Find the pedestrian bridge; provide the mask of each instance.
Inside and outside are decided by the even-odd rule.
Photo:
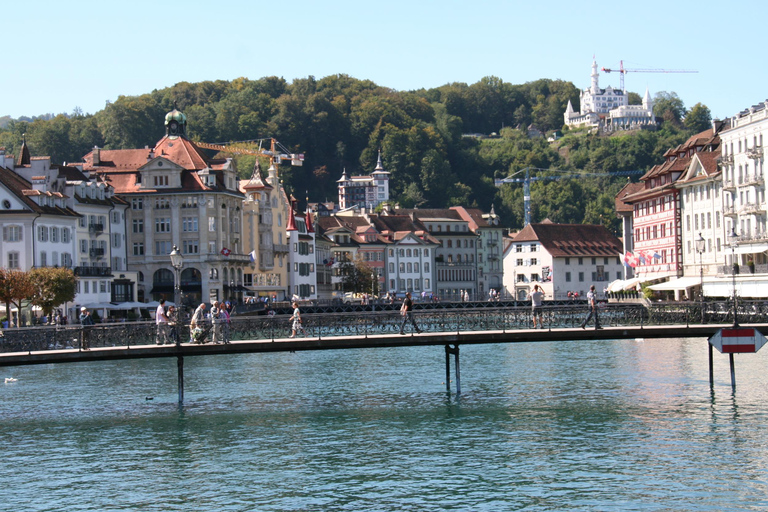
[[[544,329],[531,329],[530,307],[510,307],[476,310],[435,310],[418,312],[415,319],[424,333],[416,334],[406,331],[406,335],[399,335],[401,316],[396,312],[359,312],[352,314],[302,315],[307,336],[289,339],[290,329],[288,317],[283,315],[269,316],[233,317],[231,324],[231,344],[190,344],[188,328],[181,328],[181,343],[174,345],[155,345],[155,325],[150,322],[103,324],[88,328],[88,351],[81,347],[81,330],[79,326],[25,328],[8,330],[0,343],[0,366],[9,366],[147,358],[177,357],[179,373],[179,401],[183,401],[183,357],[188,356],[318,350],[420,346],[445,346],[447,386],[449,386],[449,355],[455,355],[457,391],[460,391],[459,368],[459,349],[461,345],[492,343],[571,342],[602,340],[683,337],[710,338],[718,329],[732,325],[732,317],[726,305],[713,303],[708,305],[682,304],[647,308],[640,305],[610,305],[600,310],[601,330],[578,328],[585,315],[584,306],[559,305],[545,310]],[[754,305],[740,304],[739,321],[768,334],[768,311]]]

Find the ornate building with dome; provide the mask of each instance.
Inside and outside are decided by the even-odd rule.
[[[187,117],[175,108],[165,116],[166,135],[152,148],[111,150],[96,147],[83,158],[82,170],[99,176],[113,187],[116,193],[129,203],[126,213],[127,262],[129,268],[140,270],[138,278],[138,299],[145,300],[165,298],[173,300],[175,276],[169,256],[175,245],[184,257],[180,284],[183,302],[189,305],[203,301],[242,299],[244,271],[250,263],[250,257],[245,252],[242,237],[242,207],[244,195],[239,189],[234,161],[230,158],[210,158],[186,136]]]

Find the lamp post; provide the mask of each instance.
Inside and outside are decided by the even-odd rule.
[[[735,258],[735,250],[738,244],[738,236],[735,231],[735,227],[732,227],[732,232],[728,235],[729,243],[732,253],[732,275],[733,297],[733,327],[738,327],[737,312],[737,303],[736,282],[737,264]]]
[[[699,255],[700,277],[700,293],[699,295],[701,322],[703,325],[704,321],[703,294],[703,254],[705,247],[705,240],[700,232],[699,235],[695,240],[695,248]]]
[[[178,310],[181,306],[180,303],[181,292],[180,287],[180,274],[183,263],[183,255],[179,252],[178,247],[174,245],[170,254],[171,264],[175,271],[174,292],[174,302]]]
[[[375,309],[375,305],[374,300],[375,294],[375,290],[376,270],[372,269],[371,273],[372,281],[372,285],[370,301],[369,301],[371,305],[373,312]]]

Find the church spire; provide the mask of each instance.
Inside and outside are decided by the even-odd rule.
[[[31,164],[31,156],[26,142],[25,133],[23,139],[23,140],[19,155],[16,164],[17,168],[18,167],[26,166]]]

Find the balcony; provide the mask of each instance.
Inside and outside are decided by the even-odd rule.
[[[730,155],[721,155],[720,160],[723,164],[728,165],[732,165],[734,160],[732,154]]]
[[[723,189],[726,190],[735,190],[736,188],[736,184],[735,180],[731,179],[724,179],[723,182]]]
[[[232,253],[228,256],[218,253],[208,254],[205,259],[206,262],[217,262],[246,263],[250,263],[250,256],[245,254],[238,254]]]
[[[78,266],[73,269],[75,275],[81,277],[107,277],[112,276],[111,267],[98,267],[82,266]]]
[[[753,148],[749,149],[748,148],[746,152],[748,158],[757,160],[763,158],[763,150],[762,146],[756,146]]]
[[[105,249],[103,248],[90,248],[89,253],[90,257],[95,258],[102,258],[105,254]]]
[[[104,231],[104,224],[102,223],[93,223],[89,224],[89,232],[92,233],[100,233]]]
[[[744,177],[742,184],[746,186],[755,185],[763,185],[764,181],[763,177],[756,174],[749,174]]]
[[[763,211],[766,209],[764,204],[746,204],[748,205],[744,205],[741,209],[741,212],[747,214],[757,213]]]
[[[723,206],[723,215],[726,216],[737,216],[736,208],[732,205],[725,205],[727,206]]]
[[[289,251],[289,245],[285,244],[273,244],[273,249],[275,253],[288,253]]]

